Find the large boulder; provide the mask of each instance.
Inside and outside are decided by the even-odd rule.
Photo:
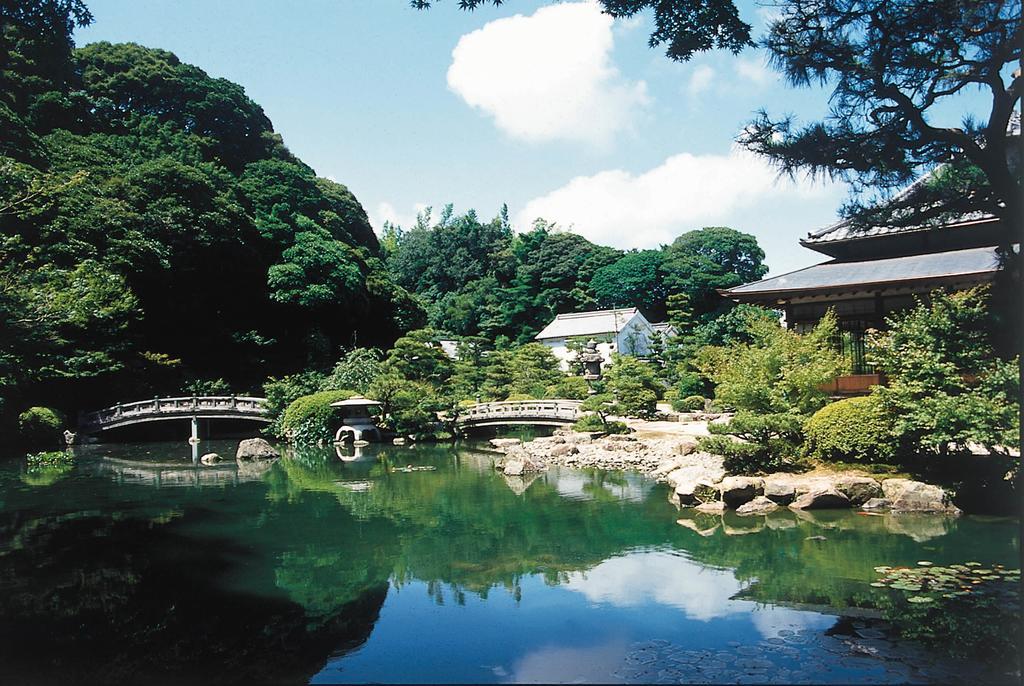
[[[236,453],[236,460],[262,460],[273,459],[279,457],[278,451],[267,441],[261,438],[243,439],[239,444]]]
[[[736,508],[752,500],[756,495],[763,494],[763,479],[755,477],[730,476],[723,479],[719,485],[722,500],[729,508]]]
[[[497,449],[505,449],[512,446],[517,446],[522,443],[521,439],[515,438],[492,438],[489,442],[491,446]]]
[[[718,491],[713,485],[724,476],[724,469],[696,464],[674,470],[667,475],[664,480],[674,487],[681,505],[694,505],[711,500],[717,500],[719,496]]]
[[[882,482],[882,488],[886,499],[891,500],[891,512],[932,512],[937,513],[960,514],[960,510],[952,504],[950,494],[941,487],[907,479],[888,479]]]
[[[796,497],[796,490],[794,484],[790,481],[772,478],[764,479],[763,491],[764,497],[780,505],[787,505],[793,501]]]
[[[842,475],[833,480],[833,487],[849,499],[852,505],[861,505],[872,499],[881,497],[883,493],[881,486],[876,480],[869,477],[850,475]]]
[[[789,507],[795,509],[827,509],[846,508],[850,507],[850,500],[844,494],[833,488],[818,488],[809,492],[799,496]]]
[[[764,496],[757,496],[752,500],[742,505],[735,510],[738,515],[763,515],[774,511],[779,508],[778,504]]]
[[[861,505],[861,509],[866,511],[887,510],[891,507],[891,501],[884,498],[872,498]]]

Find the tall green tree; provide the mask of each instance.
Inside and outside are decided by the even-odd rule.
[[[661,270],[664,259],[662,251],[656,250],[634,250],[626,253],[615,262],[596,271],[589,285],[591,291],[598,306],[602,308],[637,307],[652,321],[661,321],[666,315],[665,299],[667,290]]]
[[[682,234],[666,248],[662,267],[665,285],[669,292],[685,294],[691,315],[706,319],[732,307],[732,303],[718,295],[717,290],[730,288],[762,278],[768,271],[763,263],[764,255],[754,236],[726,227],[706,227]]]

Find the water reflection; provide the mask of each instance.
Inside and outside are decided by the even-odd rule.
[[[390,446],[289,452],[276,462],[192,466],[186,447],[166,446],[89,446],[74,469],[44,488],[28,484],[16,463],[0,464],[0,637],[16,650],[0,657],[0,681],[51,680],[71,669],[84,680],[129,681],[160,677],[271,681],[473,681],[632,680],[644,670],[619,673],[626,661],[647,659],[635,643],[658,639],[659,660],[688,651],[730,651],[729,641],[751,644],[803,631],[823,633],[839,614],[873,605],[873,566],[972,560],[1013,563],[1019,550],[1016,523],[1008,520],[862,517],[846,512],[798,515],[786,510],[764,517],[715,516],[673,509],[663,488],[634,475],[557,469],[524,477],[506,477],[493,471],[490,455],[464,447]],[[35,659],[46,643],[57,662]],[[233,444],[208,448],[231,455]],[[871,670],[844,673],[855,681]],[[435,471],[406,471],[407,464]]]

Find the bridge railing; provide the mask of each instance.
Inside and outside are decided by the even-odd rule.
[[[152,398],[153,399],[120,404],[94,412],[82,413],[79,418],[79,425],[85,427],[96,427],[134,417],[165,414],[172,415],[187,415],[199,412],[217,412],[247,414],[266,414],[265,398],[242,396],[190,396],[184,397]]]
[[[468,422],[499,419],[532,418],[542,418],[568,420],[576,420],[579,416],[581,401],[571,400],[537,400],[535,401],[501,401],[477,404],[466,408],[459,417],[459,422]]]

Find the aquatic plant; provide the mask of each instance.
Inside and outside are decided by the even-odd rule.
[[[915,567],[876,567],[875,571],[881,575],[871,586],[890,589],[890,594],[879,603],[904,638],[919,641],[955,657],[984,659],[1003,664],[1009,670],[1019,670],[1020,608],[1020,569],[1007,569],[1002,564],[984,565],[975,561],[942,566],[923,560]]]

